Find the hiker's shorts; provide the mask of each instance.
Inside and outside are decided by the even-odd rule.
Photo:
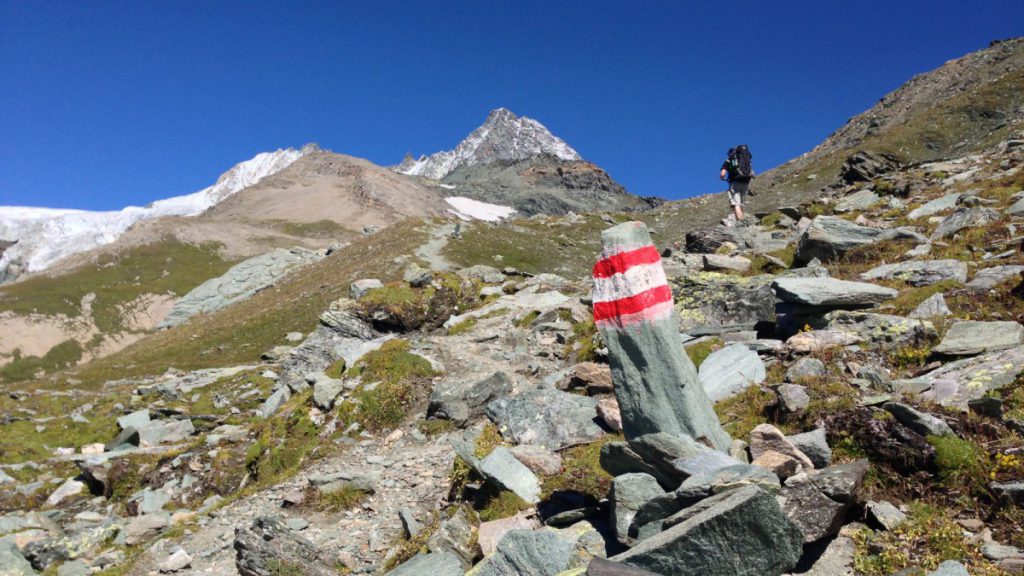
[[[730,182],[729,193],[729,201],[731,206],[741,206],[744,204],[749,188],[749,181],[735,181]]]

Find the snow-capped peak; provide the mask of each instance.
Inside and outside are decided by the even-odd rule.
[[[0,257],[0,282],[12,280],[23,273],[43,270],[62,258],[113,242],[134,224],[142,220],[166,216],[193,216],[201,213],[239,191],[285,168],[302,156],[318,149],[315,145],[308,145],[299,150],[291,148],[258,154],[251,159],[237,164],[220,176],[215,184],[198,192],[157,201],[145,207],[130,206],[118,211],[95,211],[8,206],[0,207],[0,240],[17,242],[5,250]]]
[[[498,160],[523,160],[546,154],[550,154],[565,160],[581,160],[579,154],[562,140],[552,134],[538,121],[525,117],[518,117],[507,108],[498,108],[489,114],[484,124],[477,128],[453,150],[440,152],[415,159],[408,157],[394,169],[399,173],[422,176],[440,180],[458,167],[489,163]]]

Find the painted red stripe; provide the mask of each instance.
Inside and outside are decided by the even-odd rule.
[[[662,285],[630,297],[608,302],[594,302],[594,320],[598,321],[617,317],[628,314],[636,314],[652,306],[672,300],[672,290],[666,285]]]
[[[593,268],[593,278],[607,278],[617,273],[621,273],[633,266],[643,264],[651,264],[660,262],[660,255],[657,250],[653,245],[649,245],[642,248],[630,251],[623,252],[598,261]]]

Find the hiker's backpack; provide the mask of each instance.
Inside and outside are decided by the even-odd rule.
[[[751,162],[752,157],[748,145],[742,144],[735,148],[735,160],[736,174],[733,179],[739,181],[748,181],[752,179],[754,174]]]

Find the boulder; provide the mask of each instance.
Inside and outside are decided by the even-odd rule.
[[[597,408],[597,413],[599,418],[603,421],[606,426],[614,432],[622,432],[622,418],[617,399],[615,397],[598,399]]]
[[[834,208],[835,213],[844,213],[852,211],[861,211],[866,210],[879,202],[880,198],[876,193],[869,189],[862,189],[841,199]]]
[[[758,425],[751,433],[750,450],[752,458],[756,459],[766,452],[773,451],[790,457],[796,460],[804,470],[811,470],[815,468],[813,462],[787,439],[779,429],[768,423]]]
[[[923,436],[955,436],[953,430],[942,420],[932,415],[919,411],[908,405],[894,402],[888,402],[883,405],[883,409],[892,414],[900,423]]]
[[[825,428],[817,428],[811,431],[785,437],[789,442],[801,452],[805,454],[812,462],[816,468],[823,468],[828,466],[831,462],[832,452],[827,442],[826,433]]]
[[[535,474],[515,457],[508,449],[502,446],[498,446],[485,458],[480,462],[479,469],[486,479],[500,489],[511,491],[528,503],[536,503],[540,496],[540,486],[539,481]]]
[[[827,329],[855,334],[860,342],[867,342],[870,348],[891,348],[925,343],[937,338],[938,334],[932,323],[928,320],[908,318],[901,316],[881,314],[859,311],[838,310],[826,314]]]
[[[608,365],[591,362],[583,362],[572,367],[568,384],[570,388],[579,388],[583,389],[590,395],[609,393],[613,392],[613,387],[611,371]]]
[[[318,374],[313,385],[313,401],[315,406],[324,411],[328,411],[332,409],[336,398],[341,394],[344,389],[344,384],[341,380],[328,377],[326,375]]]
[[[836,534],[842,526],[847,511],[858,500],[864,477],[869,467],[868,460],[861,460],[853,463],[833,466],[799,479],[793,478],[782,487],[779,500],[786,516],[800,528],[804,536],[804,543],[816,542]]]
[[[948,560],[940,563],[936,570],[931,572],[926,576],[970,576],[970,574],[963,564],[954,560]]]
[[[282,387],[270,395],[256,410],[257,416],[263,418],[268,418],[276,413],[279,408],[291,397],[291,391],[286,387]]]
[[[1004,350],[1017,347],[1024,344],[1024,326],[1015,321],[995,321],[991,322],[975,321],[960,321],[951,326],[940,343],[932,349],[932,353],[944,356],[972,356],[988,352]]]
[[[899,295],[896,290],[867,283],[846,281],[829,278],[778,278],[772,284],[777,297],[784,302],[822,309],[853,309],[870,307]]]
[[[966,408],[968,400],[980,398],[1013,382],[1017,374],[1024,369],[1024,345],[1006,350],[987,353],[947,363],[935,370],[913,379],[894,381],[894,387],[912,390],[923,390],[922,397],[947,406],[958,406]]]
[[[132,427],[137,430],[147,425],[151,422],[150,412],[148,408],[133,412],[129,414],[117,418],[117,424],[122,431]]]
[[[797,474],[803,470],[803,465],[793,457],[773,450],[768,450],[753,459],[751,465],[769,470],[782,480],[786,479]]]
[[[665,493],[653,476],[641,473],[631,473],[618,476],[613,479],[609,499],[612,505],[611,516],[615,529],[616,538],[621,544],[630,545],[633,541],[629,534],[630,527],[637,512],[642,504],[655,497]]]
[[[807,379],[823,377],[828,373],[825,365],[820,359],[809,357],[804,357],[793,363],[785,372],[785,380],[788,382],[800,382]]]
[[[514,530],[507,533],[500,541],[494,554],[473,568],[468,574],[474,576],[518,576],[526,574],[541,576],[554,576],[563,571],[584,565],[590,560],[590,556],[583,558],[578,555],[575,541],[556,530],[548,528],[536,531]]]
[[[541,446],[522,444],[524,445],[513,446],[510,450],[514,456],[528,468],[536,474],[543,476],[549,476],[557,474],[561,470],[562,464],[562,459],[560,455]]]
[[[250,527],[239,526],[235,530],[234,548],[236,553],[235,566],[241,576],[275,576],[286,573],[302,574],[308,576],[330,576],[336,574],[332,565],[332,560],[321,555],[320,551],[313,543],[290,530],[280,519],[275,517],[262,516],[256,518]]]
[[[963,195],[962,193],[951,193],[928,202],[921,206],[910,211],[906,216],[911,220],[927,217],[943,211],[952,209],[956,207],[958,202]]]
[[[36,573],[31,564],[22,554],[11,538],[2,538],[0,541],[0,569],[5,576],[34,576]]]
[[[703,257],[704,268],[708,270],[718,271],[723,270],[743,273],[748,272],[752,264],[749,259],[741,256],[730,256],[715,254],[705,254]]]
[[[877,280],[901,280],[912,286],[924,286],[947,280],[951,280],[961,283],[966,283],[968,271],[967,263],[959,260],[948,259],[946,260],[912,261],[881,265],[860,274],[860,279],[868,281]]]
[[[936,293],[920,303],[908,316],[909,318],[924,319],[940,318],[952,315],[951,311],[948,307],[942,293]]]
[[[930,236],[931,240],[941,240],[949,237],[966,228],[987,225],[1000,219],[1000,213],[988,207],[977,206],[975,207],[963,207],[959,208],[943,220]]]
[[[796,413],[806,409],[810,402],[810,397],[807,392],[805,386],[785,383],[779,386],[776,390],[780,405],[785,412]]]
[[[891,239],[903,237],[914,237],[907,231],[886,229],[863,226],[838,217],[830,216],[817,216],[801,235],[798,242],[795,257],[797,262],[806,263],[816,258],[824,262],[833,260],[852,249]]]
[[[704,272],[671,278],[670,283],[675,300],[675,306],[680,319],[680,331],[697,336],[741,330],[754,330],[767,326],[775,321],[774,296],[770,287],[771,277],[766,275],[746,277],[715,272]]]
[[[720,248],[727,243],[738,245],[742,244],[742,240],[735,229],[721,226],[715,226],[717,227],[694,230],[687,233],[685,239],[686,252],[699,254],[714,253]]]
[[[674,463],[678,460],[692,458],[710,449],[687,436],[658,432],[637,437],[628,441],[629,447],[640,457],[642,461],[654,467],[657,473],[651,474],[660,480],[668,479],[669,489],[676,487],[685,477]]]
[[[290,249],[276,249],[270,252],[244,260],[233,266],[224,274],[206,281],[193,289],[175,303],[172,309],[159,324],[157,328],[166,328],[181,324],[196,314],[207,314],[248,298],[260,291],[271,286],[296,268],[320,261],[326,255],[321,251],[312,251],[297,247]]]
[[[139,429],[139,443],[140,447],[150,447],[165,443],[180,442],[190,437],[195,433],[195,428],[190,418],[184,418],[179,420],[159,420],[153,421]]]
[[[746,345],[737,343],[726,346],[710,354],[701,365],[698,371],[700,381],[709,401],[716,402],[734,396],[749,387],[765,381],[766,370],[763,362],[757,353],[750,350]]]
[[[893,530],[907,520],[907,516],[892,504],[886,501],[868,501],[865,507],[869,519],[875,522],[886,530]]]
[[[625,442],[612,441],[605,444],[601,447],[599,458],[600,466],[613,477],[629,473],[643,473],[651,475],[658,479],[660,485],[667,490],[674,490],[679,484],[678,472],[674,470],[665,471],[647,462]]]
[[[443,551],[437,553],[419,554],[387,573],[390,576],[462,576],[464,571],[458,556],[449,552]]]
[[[489,403],[485,413],[498,427],[504,437],[517,444],[535,444],[553,450],[593,441],[603,436],[605,432],[596,422],[596,399],[551,389],[537,389],[524,392],[516,396],[500,398]]]
[[[441,521],[437,528],[429,537],[427,543],[428,550],[433,553],[449,552],[457,556],[464,570],[468,569],[480,554],[479,533],[465,506],[459,506],[450,517]]]
[[[130,546],[142,543],[155,537],[170,525],[170,519],[168,514],[158,513],[160,514],[151,514],[133,517],[127,523],[124,529],[125,539],[126,544]]]
[[[979,291],[988,290],[1003,282],[1012,278],[1020,278],[1021,273],[1024,273],[1024,265],[1002,265],[983,269],[978,271],[973,278],[966,286]]]
[[[431,393],[427,412],[428,417],[448,419],[461,426],[471,419],[482,416],[488,403],[511,394],[513,387],[513,381],[503,372],[495,372],[491,376],[468,385],[458,380],[448,380],[436,383]]]
[[[628,222],[602,231],[603,253],[594,268],[593,308],[595,322],[606,344],[626,439],[653,432],[667,432],[705,439],[717,449],[726,450],[731,440],[723,429],[701,385],[695,368],[679,344],[679,320],[673,308],[671,291],[667,285],[657,249],[653,245],[645,225],[640,222]],[[642,299],[635,298],[642,293],[648,296]]]
[[[672,524],[666,530],[638,543],[635,547],[609,559],[662,574],[687,574],[706,576],[761,576],[767,574],[780,574],[795,566],[802,553],[803,536],[798,527],[785,517],[774,496],[753,485],[711,497],[665,521]]]

